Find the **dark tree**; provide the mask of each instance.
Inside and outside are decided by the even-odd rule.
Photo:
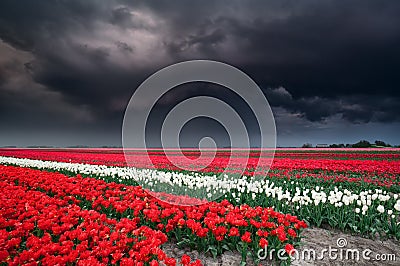
[[[375,143],[375,145],[380,146],[386,146],[387,145],[384,141],[376,140]]]
[[[385,141],[376,140],[375,143],[376,146],[388,147],[392,147],[391,146],[390,144],[383,142]]]
[[[352,145],[353,148],[367,148],[371,147],[371,146],[370,142],[365,140],[362,140]]]

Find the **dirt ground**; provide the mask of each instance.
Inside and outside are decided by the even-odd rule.
[[[303,231],[301,245],[293,256],[299,259],[293,260],[291,265],[299,266],[306,265],[393,265],[400,266],[400,242],[393,240],[373,240],[347,234],[337,231],[332,231],[319,228],[308,228]],[[174,244],[168,243],[162,248],[168,255],[177,258],[181,257],[185,253],[193,259],[199,259],[207,266],[240,266],[241,257],[238,252],[226,252],[215,259],[195,251],[180,249]],[[261,261],[261,265],[270,265],[274,264],[266,259]],[[254,265],[250,258],[248,258],[246,265]]]

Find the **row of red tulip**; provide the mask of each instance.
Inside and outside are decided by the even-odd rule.
[[[285,248],[289,251],[293,248],[292,244],[297,241],[300,230],[307,226],[304,222],[291,215],[277,212],[270,208],[257,207],[253,208],[246,205],[234,206],[225,200],[219,203],[211,202],[197,206],[173,206],[150,196],[140,187],[128,186],[112,183],[106,183],[99,180],[77,176],[72,178],[59,173],[53,173],[25,168],[0,166],[0,174],[3,181],[9,184],[18,184],[19,188],[27,188],[41,191],[65,203],[69,202],[71,206],[79,206],[92,209],[99,213],[103,213],[122,222],[127,218],[139,225],[145,225],[150,227],[154,230],[160,230],[178,241],[182,240],[184,235],[188,236],[193,247],[206,251],[206,246],[227,246],[236,248],[238,244],[245,249],[252,247],[254,251],[267,245],[272,248]],[[57,219],[63,219],[64,214],[60,213]],[[26,196],[18,196],[23,201]]]
[[[277,151],[272,165],[272,169],[282,170],[327,170],[337,172],[375,173],[382,174],[387,173],[400,174],[400,160],[397,160],[400,154],[396,152],[388,154],[379,154],[380,158],[378,160],[370,154],[362,153],[356,153],[352,154],[332,152],[333,153],[314,153],[310,155],[305,153],[300,157],[297,152],[290,153],[286,152],[281,153]],[[120,166],[126,166],[125,157],[121,150],[104,150],[98,149],[92,150],[88,149],[80,150],[40,150],[18,149],[0,149],[0,156],[11,156],[23,158],[57,161],[97,164]],[[202,159],[198,160],[199,152],[184,152],[189,159],[196,159],[194,168],[205,167],[204,171],[213,172],[221,172],[228,164],[231,159],[233,168],[228,170],[233,171],[245,168],[248,170],[245,174],[251,174],[253,168],[257,165],[259,152],[251,152],[248,161],[242,150],[231,152],[217,152],[216,156],[211,159],[207,156]],[[156,151],[132,151],[129,156],[129,161],[134,162],[133,166],[141,168],[152,168],[176,170],[181,170],[171,162],[164,152]],[[183,156],[171,151],[166,153],[170,156]],[[190,168],[189,164],[184,168]],[[338,159],[339,154],[341,159]]]
[[[107,218],[106,215],[93,210],[83,210],[78,206],[65,199],[50,197],[42,192],[31,190],[26,187],[13,185],[6,181],[0,181],[0,194],[2,199],[0,203],[0,263],[7,263],[11,265],[36,265],[39,261],[43,265],[65,265],[73,263],[80,265],[105,265],[118,263],[122,265],[142,265],[147,264],[155,266],[162,262],[166,265],[176,265],[176,260],[166,256],[159,246],[167,241],[167,236],[159,230],[154,230],[146,226],[138,226],[139,219],[124,219],[118,220]],[[200,265],[199,261],[192,263],[184,255],[182,265]]]

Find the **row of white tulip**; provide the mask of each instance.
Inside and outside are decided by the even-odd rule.
[[[167,172],[154,169],[143,169],[123,167],[50,161],[35,160],[23,158],[6,157],[0,156],[0,164],[14,165],[24,167],[57,171],[67,171],[72,173],[92,176],[104,180],[109,177],[118,182],[130,181],[134,180],[140,184],[144,184],[148,187],[167,185],[177,188],[177,190],[184,188],[185,191],[192,190],[204,190],[209,199],[216,194],[225,194],[230,192],[232,196],[238,200],[245,194],[250,194],[253,199],[260,196],[288,202],[298,207],[310,205],[318,206],[322,204],[324,207],[328,204],[339,208],[343,206],[354,206],[354,212],[365,214],[372,205],[380,213],[386,212],[394,218],[394,211],[400,212],[400,194],[390,193],[381,189],[367,190],[353,193],[347,189],[342,190],[337,187],[326,189],[322,186],[318,186],[312,189],[302,187],[299,181],[292,181],[276,187],[275,183],[265,179],[261,180],[245,177],[241,178],[225,175],[217,176],[219,175],[206,176],[199,173],[187,174],[179,172]],[[296,189],[287,189],[290,187]]]

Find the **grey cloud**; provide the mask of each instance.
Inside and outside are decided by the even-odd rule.
[[[134,49],[134,48],[127,44],[127,43],[119,41],[118,41],[114,43],[116,44],[116,46],[122,51],[124,52],[133,53]]]
[[[29,58],[10,62],[0,62],[0,93],[4,96],[0,107],[3,114],[20,113],[22,117],[27,110],[18,107],[18,102],[27,97],[11,101],[16,94],[10,94],[10,79],[14,82],[13,89],[24,91],[21,84],[17,86],[16,80],[30,78],[29,86],[46,91],[68,106],[67,110],[86,110],[99,124],[120,123],[124,106],[136,87],[150,75],[164,66],[184,60],[195,59],[211,59],[230,63],[242,69],[262,87],[272,106],[285,108],[289,113],[299,115],[303,121],[319,123],[338,116],[344,121],[360,124],[374,122],[392,123],[399,121],[400,83],[400,16],[400,2],[396,0],[380,1],[367,0],[337,1],[215,1],[211,2],[197,1],[99,1],[89,0],[19,2],[4,0],[0,2],[0,39]],[[39,97],[24,101],[35,107],[43,105]],[[192,88],[185,95],[201,94],[203,89]],[[48,109],[38,110],[38,114],[45,116],[56,104]],[[182,97],[171,95],[172,99],[163,104],[173,103]],[[231,98],[229,94],[217,94],[221,99]]]
[[[267,88],[265,93],[269,100],[271,105],[277,107],[282,107],[291,112],[296,113],[312,122],[320,122],[339,114],[344,119],[353,123],[383,122],[400,121],[400,114],[396,111],[400,109],[400,100],[396,98],[384,96],[374,97],[363,95],[338,95],[334,98],[308,97],[295,98],[283,87],[277,88]]]
[[[132,20],[132,16],[130,12],[129,8],[125,7],[119,7],[112,10],[110,22],[113,24],[116,24],[120,26],[125,28],[132,27],[134,24]]]

